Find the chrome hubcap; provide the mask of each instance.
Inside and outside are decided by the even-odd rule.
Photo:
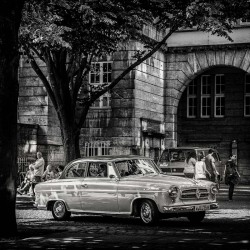
[[[63,216],[65,212],[65,208],[63,204],[60,202],[61,203],[57,203],[55,207],[54,212],[57,217],[62,217]]]
[[[152,219],[152,212],[150,207],[147,203],[143,203],[141,207],[141,216],[144,222],[145,221],[147,223],[151,221]]]

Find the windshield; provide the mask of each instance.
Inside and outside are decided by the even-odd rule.
[[[151,174],[155,174],[159,173],[159,170],[153,161],[149,159],[134,159],[130,160],[126,160],[117,162],[115,162],[115,164],[122,178],[124,176],[134,175],[138,175],[143,174],[141,175]]]
[[[160,163],[169,162],[184,162],[187,157],[192,150],[184,149],[171,149],[167,150],[164,150],[162,154],[160,159]]]

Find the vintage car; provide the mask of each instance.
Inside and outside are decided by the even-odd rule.
[[[100,156],[92,158],[85,158],[77,159],[69,163],[64,169],[59,179],[55,179],[37,184],[35,189],[37,208],[50,210],[55,220],[67,220],[72,213],[96,214],[105,215],[118,215],[140,217],[145,224],[151,225],[157,222],[159,218],[182,217],[186,217],[192,222],[196,223],[202,221],[207,210],[219,208],[216,201],[217,187],[214,183],[207,181],[199,181],[192,179],[167,175],[161,172],[152,159],[141,156]]]

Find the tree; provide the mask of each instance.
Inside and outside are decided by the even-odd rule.
[[[0,230],[0,236],[10,236],[16,234],[17,228],[15,212],[16,190],[17,162],[17,112],[18,90],[18,69],[19,63],[18,40],[18,31],[21,20],[21,15],[24,1],[20,0],[2,0],[0,3],[0,118],[0,195],[1,201],[0,212],[1,216],[8,219],[8,227],[4,222],[4,218],[1,223]]]
[[[91,105],[98,98],[106,92],[112,89],[127,74],[137,66],[151,56],[165,44],[170,36],[176,31],[187,28],[195,27],[199,30],[225,37],[231,41],[229,34],[232,30],[235,20],[244,16],[248,0],[242,0],[152,0],[87,0],[83,1],[67,0],[34,0],[27,2],[19,37],[21,44],[34,70],[42,81],[55,108],[59,119],[66,162],[80,156],[79,143],[80,132]],[[86,79],[90,70],[92,61],[106,55],[119,51],[119,45],[130,40],[138,40],[145,44],[145,49],[135,53],[133,62],[115,79],[109,85],[105,84],[98,87],[91,86]],[[153,41],[144,36],[142,29],[144,25],[150,25],[162,32],[162,39],[158,41]],[[39,67],[37,57],[47,65],[48,79]]]

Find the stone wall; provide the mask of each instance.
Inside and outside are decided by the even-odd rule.
[[[28,124],[22,124],[18,123],[17,130],[18,151],[18,157],[36,157],[37,147],[37,141],[38,125]]]
[[[109,140],[113,149],[111,154],[145,154],[145,148],[149,149],[154,147],[161,148],[161,140],[156,140],[154,135],[150,136],[149,144],[145,146],[145,136],[142,132],[142,126],[141,122],[143,118],[149,119],[158,124],[158,131],[153,131],[160,135],[160,124],[164,122],[164,81],[165,57],[162,52],[157,52],[150,58],[137,67],[123,78],[114,88],[111,92],[111,105],[110,109],[91,109],[84,127],[82,130],[82,144],[84,147],[84,141],[102,141]],[[112,70],[113,78],[117,77],[128,67],[133,63],[132,57],[137,50],[143,49],[142,43],[137,42],[132,42],[121,47],[120,52],[115,53],[111,59],[113,62]],[[148,155],[154,158],[154,152],[152,151]]]
[[[57,116],[54,108],[52,105],[45,88],[43,84],[29,64],[25,57],[21,57],[20,61],[19,74],[19,89],[18,112],[18,122],[24,125],[29,125],[36,126],[37,130],[37,146],[36,150],[40,151],[43,153],[46,163],[52,162],[58,164],[62,162],[62,145],[59,126]],[[46,70],[45,64],[38,60],[38,62],[43,72],[47,75]]]

